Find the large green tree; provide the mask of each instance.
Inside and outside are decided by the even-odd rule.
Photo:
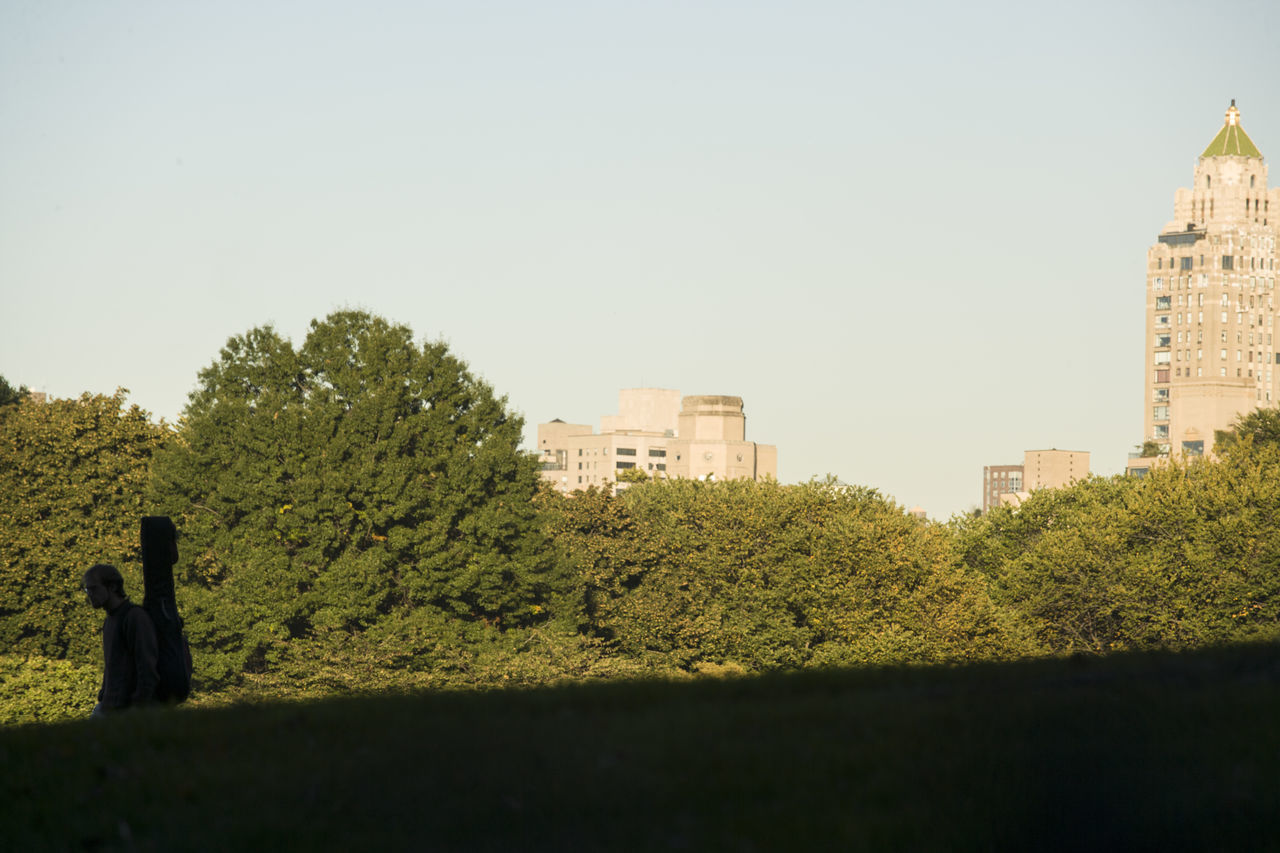
[[[141,598],[137,524],[145,509],[142,498],[149,461],[164,439],[165,431],[136,406],[126,406],[123,390],[111,396],[89,395],[40,403],[27,399],[16,405],[0,407],[0,587],[0,647],[8,653],[68,659],[80,663],[99,663],[101,615],[93,613],[81,589],[82,573],[95,562],[115,562],[124,571],[131,595]]]
[[[548,507],[553,529],[579,573],[586,629],[612,643],[618,654],[693,669],[728,666],[751,671],[822,664],[849,665],[974,659],[1013,655],[1027,649],[1021,635],[987,598],[985,579],[957,564],[946,528],[919,521],[871,490],[818,482],[796,486],[742,481],[711,483],[684,480],[635,485],[616,496],[591,490]]]
[[[1199,459],[1156,466],[1144,479],[1094,477],[1067,488],[1037,492],[1018,509],[999,508],[980,519],[956,524],[964,562],[991,577],[993,598],[1027,618],[1042,644],[1052,651],[1101,653],[1138,648],[1187,648],[1219,643],[1280,638],[1280,445],[1247,440],[1228,444],[1220,460]]]
[[[152,494],[184,532],[179,571],[188,585],[188,627],[207,673],[215,678],[269,669],[300,643],[332,646],[374,628],[395,637],[397,623],[438,624],[438,616],[492,625],[518,625],[539,619],[554,581],[554,564],[539,532],[531,501],[537,482],[536,462],[519,450],[522,420],[441,343],[416,344],[408,328],[362,312],[346,311],[312,322],[306,339],[298,349],[267,326],[231,338],[214,363],[201,372],[173,446],[155,461]]]

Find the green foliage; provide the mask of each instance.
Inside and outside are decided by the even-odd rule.
[[[955,525],[964,563],[990,576],[994,600],[1024,616],[1046,648],[1059,653],[1106,653],[1126,649],[1179,648],[1280,637],[1280,446],[1255,446],[1246,441],[1217,462],[1203,459],[1157,466],[1144,478],[1091,478],[1066,489],[1037,491],[1017,509],[1000,508],[973,523]]]
[[[982,578],[956,566],[945,529],[916,520],[871,490],[842,488],[825,481],[796,486],[738,481],[715,483],[674,479],[631,488],[616,497],[591,489],[550,507],[551,526],[579,572],[586,629],[614,644],[621,655],[639,660],[656,659],[684,668],[735,666],[751,671],[816,664],[857,664],[971,659],[1011,654],[1020,644],[986,596]]]
[[[340,646],[349,636],[409,619],[422,610],[465,621],[507,626],[541,622],[556,577],[530,503],[537,484],[536,460],[518,450],[523,422],[439,342],[416,346],[409,329],[360,312],[341,312],[315,322],[298,350],[267,326],[230,339],[216,362],[201,372],[175,444],[155,461],[151,495],[183,532],[185,559],[180,563],[188,628],[205,674],[217,680],[285,665],[291,643]]]
[[[24,385],[15,388],[2,376],[0,376],[0,406],[6,406],[16,404],[29,396],[29,389]]]
[[[65,658],[81,664],[101,661],[100,617],[87,602],[81,587],[83,571],[96,562],[114,562],[125,576],[127,592],[141,593],[137,520],[145,514],[142,493],[149,461],[164,439],[165,429],[150,422],[147,413],[135,406],[125,407],[123,390],[112,396],[85,395],[78,399],[35,403],[29,400],[0,409],[0,589],[0,648],[11,654]]]
[[[39,657],[24,657],[0,655],[0,726],[37,722],[44,723],[86,717],[93,708],[101,676],[98,667]]]
[[[1269,408],[1259,408],[1237,417],[1236,421],[1229,430],[1215,430],[1215,446],[1219,454],[1227,452],[1239,443],[1280,446],[1280,410]]]

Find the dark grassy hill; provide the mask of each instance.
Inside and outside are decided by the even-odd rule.
[[[1280,850],[1280,649],[1257,645],[1186,655],[1139,655],[1087,662],[1054,661],[960,668],[828,672],[725,681],[611,684],[521,692],[421,695],[221,709],[138,712],[107,720],[0,731],[0,845],[9,850],[597,850],[642,849],[700,850]]]

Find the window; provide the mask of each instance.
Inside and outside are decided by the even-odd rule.
[[[1171,360],[1171,354],[1167,351],[1155,353],[1154,363],[1158,365],[1163,364],[1170,364]]]
[[[1156,325],[1167,326],[1170,324],[1170,319],[1169,315],[1158,315],[1156,318]]]
[[[1223,255],[1222,258],[1222,269],[1227,270],[1233,269],[1233,256],[1229,255]]]
[[[1169,388],[1158,388],[1154,390],[1154,400],[1159,401],[1167,401],[1169,398]]]
[[[615,449],[616,455],[625,456],[636,456],[637,454],[635,448],[626,448],[620,447]]]
[[[635,468],[636,464],[633,462],[618,461],[616,464],[616,469],[620,470],[631,469]]]
[[[1180,259],[1180,269],[1187,272],[1193,268],[1192,262],[1193,258],[1189,256],[1185,256]]]
[[[666,450],[661,448],[650,448],[648,451],[648,457],[666,457]]]
[[[1203,455],[1204,451],[1204,443],[1202,439],[1198,441],[1182,441],[1182,451],[1184,455],[1199,456]]]
[[[1155,381],[1158,383],[1168,383],[1170,380],[1170,372],[1168,368],[1164,368],[1155,370]],[[1277,363],[1280,363],[1280,359],[1279,358]]]
[[[1153,406],[1153,420],[1160,421],[1168,420],[1169,414],[1169,407],[1166,405]]]
[[[1228,351],[1225,349],[1220,349],[1220,360],[1226,361],[1228,357]]]
[[[1156,337],[1155,347],[1169,347],[1171,342],[1171,336],[1168,334],[1158,334]],[[1179,333],[1179,343],[1183,334]]]
[[[657,463],[655,468],[659,471],[665,471],[666,467],[665,463]]]
[[[1199,361],[1203,360],[1203,349],[1197,349],[1197,361]]]
[[[1169,436],[1169,426],[1166,424],[1159,424],[1154,426],[1154,437],[1158,439],[1167,439]]]
[[[1156,299],[1156,310],[1167,310],[1171,308],[1171,296],[1158,296]]]

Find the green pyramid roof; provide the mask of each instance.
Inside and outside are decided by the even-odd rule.
[[[1239,112],[1233,100],[1226,114],[1226,120],[1223,127],[1202,153],[1201,157],[1222,156],[1242,156],[1262,159],[1262,155],[1240,125]]]

